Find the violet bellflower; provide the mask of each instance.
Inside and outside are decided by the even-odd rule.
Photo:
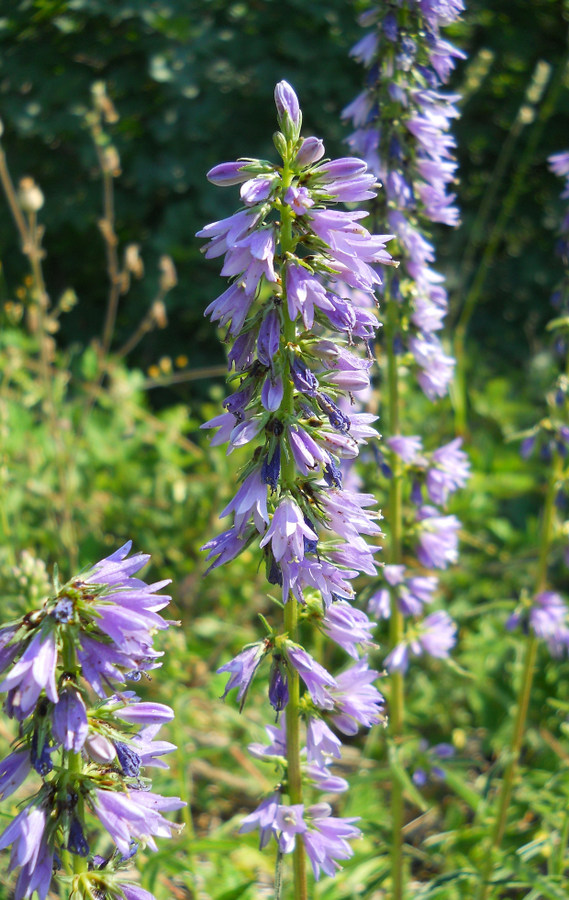
[[[200,230],[206,257],[224,256],[221,274],[230,279],[227,289],[207,307],[206,314],[227,329],[229,368],[235,370],[236,391],[224,401],[225,412],[202,426],[220,429],[212,442],[248,452],[237,492],[220,515],[232,517],[232,526],[203,546],[212,569],[255,547],[264,559],[267,581],[279,589],[285,614],[285,626],[273,625],[266,639],[244,649],[218,671],[230,673],[224,696],[234,687],[241,706],[264,659],[270,660],[268,697],[283,730],[264,755],[276,758],[284,773],[279,786],[243,823],[243,832],[259,828],[261,847],[274,837],[282,853],[290,853],[303,841],[316,875],[333,873],[352,854],[348,840],[360,834],[350,821],[331,817],[329,808],[305,806],[302,790],[343,790],[345,781],[330,771],[329,756],[339,757],[341,745],[332,728],[349,733],[383,720],[383,699],[376,686],[378,675],[359,655],[370,643],[371,620],[351,605],[355,594],[351,583],[361,571],[376,574],[375,551],[366,540],[381,537],[374,497],[342,487],[341,461],[356,458],[361,445],[377,438],[372,415],[355,411],[345,399],[369,389],[370,361],[354,352],[355,344],[372,339],[378,324],[374,311],[374,291],[383,281],[383,268],[394,264],[386,246],[391,235],[373,235],[361,224],[366,212],[335,209],[339,201],[356,204],[376,195],[376,177],[361,159],[326,160],[321,139],[300,137],[302,114],[292,86],[280,81],[274,92],[280,130],[274,139],[282,164],[250,159],[217,165],[207,176],[215,185],[241,184],[241,210]],[[298,618],[319,628],[356,660],[357,673],[333,676],[298,643]],[[306,728],[308,754],[306,767],[293,765],[289,756],[299,744],[301,726]],[[367,306],[353,303],[354,290],[367,298]],[[299,705],[298,683],[305,686]],[[281,796],[287,784],[288,802]]]
[[[372,30],[352,49],[352,55],[369,70],[365,89],[344,111],[343,116],[352,122],[355,130],[348,139],[352,151],[363,158],[385,187],[383,198],[383,218],[397,238],[403,273],[390,287],[409,323],[408,331],[400,334],[418,369],[418,382],[429,399],[446,395],[455,361],[445,353],[437,334],[442,327],[448,304],[443,277],[433,269],[435,250],[426,233],[429,223],[438,222],[453,226],[458,223],[458,213],[451,190],[457,167],[453,154],[455,142],[450,132],[451,121],[459,115],[455,104],[460,96],[445,93],[441,88],[448,79],[458,59],[465,55],[441,37],[440,29],[459,18],[464,4],[435,4],[414,0],[399,9],[381,5],[362,14],[362,24]]]
[[[449,304],[443,276],[435,270],[435,248],[428,232],[432,223],[457,226],[459,217],[453,185],[456,179],[455,142],[451,132],[452,121],[458,116],[458,95],[445,92],[444,86],[463,53],[443,38],[442,29],[458,19],[464,7],[463,1],[434,3],[422,0],[401,4],[380,4],[363,12],[360,21],[368,31],[351,52],[364,66],[367,74],[364,91],[344,110],[343,117],[354,125],[347,142],[355,156],[362,156],[386,188],[372,204],[373,220],[393,233],[401,267],[380,290],[387,304],[384,333],[387,355],[396,381],[411,369],[424,395],[432,402],[446,395],[454,372],[454,360],[445,350],[440,336]],[[387,437],[388,459],[377,459],[383,475],[407,486],[397,506],[390,501],[387,516],[387,531],[402,533],[404,546],[417,540],[416,556],[420,567],[440,570],[457,561],[459,523],[455,516],[442,514],[434,505],[445,507],[451,495],[465,484],[469,476],[469,463],[458,438],[431,452],[427,450],[420,435],[402,433],[403,409],[394,412],[393,433]],[[367,608],[377,619],[388,618],[392,613],[416,620],[423,615],[424,605],[432,602],[438,582],[434,576],[421,570],[415,574],[402,567],[402,548],[394,550],[383,573],[386,582],[371,597]],[[410,643],[422,653],[429,653],[430,642],[418,643],[410,636],[417,623],[409,623]],[[399,389],[384,405],[393,411],[398,406]],[[405,511],[408,500],[412,512]]]
[[[156,849],[155,837],[169,837],[180,828],[161,814],[185,805],[179,798],[166,798],[149,791],[150,781],[141,771],[147,766],[166,767],[159,757],[176,749],[171,743],[153,740],[162,724],[172,721],[173,711],[162,703],[142,701],[134,691],[125,689],[126,682],[139,680],[142,672],[158,666],[160,654],[153,646],[155,634],[169,625],[158,613],[171,599],[158,592],[168,581],[148,585],[136,575],[150,557],[139,553],[129,557],[131,542],[68,582],[45,600],[42,606],[3,630],[0,691],[5,692],[5,712],[19,722],[20,730],[12,752],[0,764],[0,797],[5,798],[22,785],[33,769],[42,782],[31,801],[0,835],[0,849],[12,846],[9,869],[20,868],[15,890],[15,900],[36,895],[44,900],[65,852],[73,858],[87,857],[93,874],[93,893],[103,890],[111,897],[126,896],[116,879],[121,856],[132,855],[133,840]],[[117,847],[102,869],[88,844],[94,822],[89,813],[99,821]],[[137,885],[132,885],[131,897],[136,897]],[[64,805],[57,798],[62,796],[70,798]],[[81,867],[84,879],[91,876]],[[146,891],[138,895],[153,899]]]

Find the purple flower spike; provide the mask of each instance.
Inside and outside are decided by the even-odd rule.
[[[322,160],[324,148],[318,137],[300,139],[301,111],[291,85],[281,81],[274,90],[280,130],[273,139],[284,164],[251,162],[239,193],[247,208],[201,230],[207,258],[224,257],[221,273],[231,279],[228,289],[208,307],[208,315],[225,327],[235,346],[229,351],[229,369],[234,366],[239,388],[224,402],[225,411],[205,425],[218,430],[212,443],[252,447],[238,491],[221,515],[234,514],[234,527],[205,545],[212,568],[236,557],[244,548],[261,549],[267,581],[280,588],[282,603],[304,606],[303,626],[314,622],[353,657],[370,644],[372,622],[347,602],[355,595],[351,583],[361,571],[376,575],[375,547],[368,546],[367,536],[381,537],[374,497],[360,493],[353,471],[345,476],[355,490],[344,490],[340,462],[358,456],[359,446],[376,437],[375,416],[352,409],[354,392],[369,394],[372,353],[361,359],[351,349],[357,338],[372,342],[378,327],[375,293],[384,265],[396,265],[386,247],[392,235],[372,235],[362,224],[366,211],[331,209],[338,200],[349,202],[372,198],[380,186],[364,160]],[[219,670],[230,673],[224,696],[236,686],[241,704],[263,655],[272,651],[273,663],[269,677],[269,701],[278,715],[289,702],[289,686],[296,670],[305,685],[301,709],[307,721],[307,748],[297,761],[309,783],[323,791],[342,792],[348,784],[330,769],[331,758],[340,756],[340,741],[321,718],[329,719],[346,733],[354,734],[360,725],[381,721],[383,699],[372,683],[377,676],[364,660],[337,681],[285,632],[279,634],[270,624],[270,637],[248,648]],[[303,837],[317,876],[323,871],[332,873],[352,854],[346,839],[360,832],[330,815],[329,807],[313,807],[309,824],[302,804],[280,803],[280,793],[264,801],[244,822],[244,832],[260,827],[262,847],[275,835],[281,853],[290,853]],[[270,733],[270,746],[251,745],[252,754],[282,768],[282,791],[290,791],[286,768],[296,764],[289,757],[284,724]],[[218,177],[230,180],[243,174],[227,168]],[[440,298],[441,288],[434,280],[429,297]],[[415,200],[418,192],[407,184],[408,198]],[[362,104],[364,119],[373,105]],[[428,308],[425,319],[437,319]]]

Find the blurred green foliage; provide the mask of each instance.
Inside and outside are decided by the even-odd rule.
[[[97,198],[99,190],[94,152],[83,123],[93,82],[104,81],[121,118],[112,131],[124,174],[117,195],[118,232],[123,240],[144,242],[149,271],[164,251],[173,256],[181,278],[168,303],[177,323],[175,336],[153,335],[134,357],[145,368],[168,347],[175,353],[191,353],[195,366],[222,356],[200,311],[218,290],[215,266],[202,263],[194,234],[203,223],[230,213],[236,203],[232,191],[212,190],[203,175],[216,162],[244,155],[271,155],[271,94],[275,82],[284,77],[293,82],[302,101],[307,130],[325,137],[330,154],[339,155],[347,132],[338,114],[360,89],[362,71],[347,55],[360,30],[354,19],[358,8],[343,0],[228,2],[224,0],[157,0],[142,5],[124,0],[35,0],[14,4],[4,1],[0,18],[0,114],[6,127],[5,145],[16,176],[32,174],[47,195],[47,271],[57,292],[72,286],[84,299],[66,323],[64,337],[88,339],[99,328],[104,291],[98,272]],[[567,3],[559,0],[500,0],[492,4],[471,0],[463,25],[454,26],[451,36],[470,54],[454,82],[467,93],[458,133],[461,180],[459,197],[465,226],[454,234],[440,227],[436,236],[443,268],[447,269],[457,311],[465,297],[463,256],[481,200],[492,181],[500,151],[511,132],[539,61],[552,66],[549,86],[567,59]],[[497,187],[490,222],[494,222],[514,179],[521,155],[537,128],[540,134],[483,290],[471,331],[495,357],[521,364],[540,330],[551,281],[548,258],[555,218],[551,207],[552,179],[544,165],[546,156],[564,144],[569,103],[566,77],[545,123],[524,121],[514,146],[515,151]],[[118,338],[130,333],[156,287],[150,278],[121,305]],[[0,222],[0,248],[11,277],[20,274],[9,222]],[[176,395],[189,399],[181,387]],[[474,247],[477,261],[482,248]]]

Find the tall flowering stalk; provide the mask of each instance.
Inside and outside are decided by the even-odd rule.
[[[252,159],[220,164],[208,173],[209,180],[220,186],[239,184],[243,207],[229,218],[206,226],[198,235],[207,239],[206,257],[225,257],[221,273],[231,279],[227,288],[205,311],[228,330],[230,371],[234,366],[237,390],[224,401],[225,411],[202,427],[219,429],[212,443],[229,442],[229,449],[250,445],[249,459],[241,473],[239,490],[220,516],[234,516],[231,527],[205,545],[212,569],[231,560],[251,545],[264,557],[268,584],[281,586],[284,622],[267,628],[267,635],[219,669],[230,674],[225,693],[236,687],[241,705],[263,661],[270,662],[268,699],[281,723],[267,728],[270,743],[265,748],[252,744],[251,752],[278,764],[283,774],[273,791],[243,823],[242,831],[258,828],[262,847],[274,836],[281,854],[293,853],[295,899],[307,898],[305,855],[309,857],[315,877],[334,874],[353,853],[349,841],[360,834],[354,820],[334,816],[328,802],[306,805],[306,790],[345,791],[348,784],[331,773],[330,764],[341,755],[340,734],[350,735],[383,719],[383,699],[374,683],[378,676],[361,654],[369,645],[373,623],[353,605],[352,581],[361,573],[376,574],[375,547],[369,547],[364,536],[381,536],[372,496],[343,488],[340,461],[357,457],[360,445],[376,437],[372,415],[340,408],[340,399],[368,388],[371,358],[357,356],[351,349],[355,341],[365,344],[374,337],[378,322],[372,310],[355,304],[349,299],[354,289],[373,301],[373,290],[381,283],[380,268],[393,262],[385,247],[389,235],[372,235],[360,224],[366,213],[333,209],[340,201],[355,203],[375,196],[375,178],[360,159],[325,160],[323,142],[315,137],[300,138],[302,116],[294,90],[284,81],[276,85],[275,99],[280,130],[273,138],[283,164]],[[299,621],[319,629],[357,661],[334,677],[299,644]]]
[[[12,846],[9,869],[19,868],[14,897],[18,900],[36,895],[45,900],[53,878],[67,886],[73,900],[101,897],[125,900],[153,900],[149,893],[127,879],[124,870],[140,843],[156,850],[155,837],[168,837],[179,828],[162,815],[185,805],[181,800],[152,793],[150,779],[141,771],[149,767],[167,767],[160,757],[176,749],[173,744],[155,739],[161,726],[173,719],[173,711],[162,703],[144,702],[127,685],[158,665],[160,653],[153,648],[153,634],[169,626],[158,613],[171,599],[157,592],[169,582],[148,585],[135,575],[150,558],[140,553],[129,557],[130,543],[60,587],[36,610],[0,628],[0,691],[5,693],[4,712],[19,723],[19,733],[10,756],[0,762],[0,798],[8,798],[35,771],[42,784],[0,836],[0,850]],[[116,847],[105,857],[91,851],[91,832],[100,826]]]
[[[454,141],[449,124],[458,114],[455,104],[458,97],[440,90],[463,54],[442,37],[440,28],[456,20],[463,8],[462,0],[407,0],[401,3],[372,6],[359,19],[369,30],[351,52],[367,68],[366,88],[342,113],[356,128],[347,140],[354,153],[363,157],[385,188],[372,205],[375,227],[387,227],[396,237],[396,255],[401,258],[401,269],[384,284],[384,384],[389,454],[379,458],[381,473],[389,479],[389,500],[386,516],[389,550],[384,572],[385,586],[372,596],[369,608],[378,618],[388,618],[390,651],[385,662],[390,674],[390,724],[395,761],[404,726],[404,675],[412,655],[448,656],[456,638],[456,627],[446,612],[439,611],[422,618],[425,606],[432,602],[439,581],[433,574],[408,571],[407,550],[414,552],[418,563],[425,569],[444,569],[456,560],[459,520],[443,511],[451,494],[466,483],[470,468],[458,438],[430,453],[425,452],[420,435],[406,435],[401,398],[404,379],[411,371],[428,400],[434,401],[446,395],[454,370],[454,360],[445,352],[439,336],[448,307],[444,278],[432,268],[436,252],[427,232],[431,223],[458,224],[458,212],[450,189],[455,177]],[[392,782],[392,879],[394,900],[404,896],[403,837],[404,812],[402,783],[395,773]]]
[[[566,492],[569,481],[568,461],[569,445],[569,207],[561,224],[557,250],[564,267],[564,276],[552,299],[557,312],[547,328],[555,333],[555,350],[561,364],[556,381],[547,395],[547,415],[524,436],[521,447],[522,456],[527,458],[536,450],[545,463],[549,463],[541,521],[540,541],[533,592],[524,593],[517,608],[505,624],[509,630],[521,630],[525,636],[524,662],[515,710],[513,731],[503,777],[498,790],[496,815],[481,867],[481,879],[476,900],[486,900],[492,889],[491,877],[507,826],[507,819],[523,741],[535,670],[540,644],[544,643],[555,657],[569,651],[569,609],[563,596],[550,586],[550,567],[564,549],[565,563],[569,568],[569,552],[566,545],[566,528],[563,524]],[[561,199],[569,200],[569,151],[551,156],[548,161],[551,171],[567,180]]]

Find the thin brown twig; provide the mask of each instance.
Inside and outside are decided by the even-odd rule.
[[[158,387],[166,387],[175,384],[207,378],[226,374],[227,370],[226,366],[219,365],[194,369],[188,369],[175,373],[161,377],[147,379],[143,384],[144,389],[150,389]]]
[[[28,255],[26,248],[29,244],[30,238],[25,220],[18,202],[16,193],[7,165],[5,153],[0,145],[0,180],[13,218],[21,238],[22,244],[22,252],[26,255]]]

